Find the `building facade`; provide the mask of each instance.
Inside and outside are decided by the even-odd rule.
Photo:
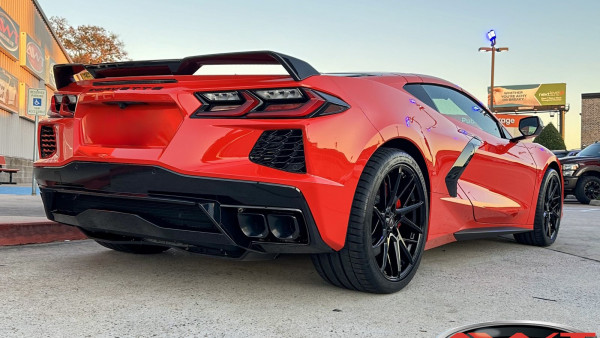
[[[55,88],[52,67],[58,63],[69,63],[70,59],[49,25],[48,20],[36,0],[0,0],[0,155],[5,157],[8,168],[21,169],[14,177],[17,183],[31,182],[33,155],[34,133],[34,117],[26,114],[26,96],[29,88],[42,88],[46,90],[49,102]],[[0,177],[0,181],[5,181],[5,177]]]
[[[581,143],[582,147],[600,141],[600,93],[588,93],[586,94],[582,94],[581,125]]]

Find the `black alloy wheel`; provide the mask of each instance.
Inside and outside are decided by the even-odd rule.
[[[407,285],[416,273],[424,250],[428,227],[429,203],[426,182],[420,166],[410,155],[398,149],[388,148],[380,148],[373,155],[365,167],[357,186],[350,215],[345,245],[340,251],[327,254],[316,254],[311,257],[320,276],[331,284],[349,289],[375,293],[390,293],[398,291]]]
[[[561,186],[562,182],[557,171],[549,167],[544,176],[540,189],[537,202],[533,230],[527,232],[514,234],[514,237],[517,242],[524,244],[540,246],[548,246],[554,243],[558,235],[562,213],[562,209],[563,201],[562,196],[563,190]]]
[[[400,164],[390,169],[381,183],[374,203],[371,224],[372,249],[376,261],[383,275],[389,280],[396,281],[405,277],[414,265],[416,256],[421,253],[417,249],[426,241],[423,233],[426,216],[424,189],[418,186],[418,177],[414,170],[406,164]]]
[[[591,200],[597,199],[600,195],[600,183],[596,181],[587,181],[584,187],[584,192],[586,197],[587,197]]]
[[[561,198],[562,192],[560,179],[556,176],[550,176],[548,187],[544,199],[544,211],[543,215],[544,225],[544,230],[548,238],[554,240],[558,232],[558,228],[560,224],[562,204],[562,200]]]
[[[600,198],[600,177],[592,176],[582,176],[577,183],[575,190],[575,195],[578,201],[583,204],[589,204],[593,200]]]

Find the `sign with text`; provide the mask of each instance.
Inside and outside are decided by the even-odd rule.
[[[31,37],[24,32],[21,32],[21,50],[20,65],[24,67],[30,71],[33,75],[40,79],[44,79],[46,74],[45,73],[45,58],[44,51],[38,43],[34,41]]]
[[[51,88],[56,89],[56,86],[54,74],[54,65],[56,65],[56,61],[47,53],[46,60],[46,73],[45,77],[46,85],[50,86]]]
[[[19,50],[20,34],[19,25],[0,7],[0,48],[10,57],[15,60],[19,58]]]
[[[494,101],[494,108],[501,108],[501,110],[513,109],[516,110],[523,110],[524,108],[528,110],[542,110],[545,108],[557,106],[564,106],[566,103],[566,83],[554,83],[552,84],[536,84],[526,85],[504,86],[495,86],[493,95]],[[490,87],[488,87],[488,102],[489,100]]]
[[[7,71],[7,70],[0,68],[0,104],[4,106],[7,110],[11,111],[18,112],[18,79]]]
[[[47,104],[47,93],[45,89],[36,89],[31,88],[28,89],[27,108],[27,115],[46,115],[47,111],[46,102]]]
[[[534,116],[532,115],[520,115],[500,114],[494,114],[494,115],[505,127],[510,128],[518,128],[520,120],[527,117]]]

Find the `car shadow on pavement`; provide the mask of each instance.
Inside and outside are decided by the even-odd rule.
[[[231,289],[270,297],[275,289],[287,293],[293,290],[300,290],[305,293],[309,290],[343,293],[350,291],[334,287],[323,281],[314,269],[309,255],[283,255],[274,260],[258,261],[238,261],[199,255],[172,249],[162,254],[150,255],[135,255],[111,251],[101,247],[90,241],[80,241],[62,245],[71,245],[79,253],[55,260],[56,269],[70,270],[99,285],[103,283],[113,284],[116,279],[128,284],[152,289],[158,285],[168,285],[171,290],[179,290],[184,289],[194,293],[220,293]],[[509,239],[499,238],[488,240],[476,240],[450,244],[426,251],[419,270],[437,269],[442,266],[468,272],[469,268],[478,262],[494,260],[520,247],[525,251],[526,246],[520,245]],[[418,271],[415,279],[408,287],[415,286],[422,281]]]

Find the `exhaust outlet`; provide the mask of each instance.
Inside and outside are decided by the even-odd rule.
[[[238,213],[237,215],[240,228],[246,237],[263,239],[267,237],[269,233],[269,231],[265,217],[263,214],[253,213]]]
[[[268,225],[271,233],[278,239],[283,240],[294,240],[298,238],[299,234],[299,229],[298,222],[295,216],[290,215],[274,214],[269,214],[267,217],[268,221]]]

